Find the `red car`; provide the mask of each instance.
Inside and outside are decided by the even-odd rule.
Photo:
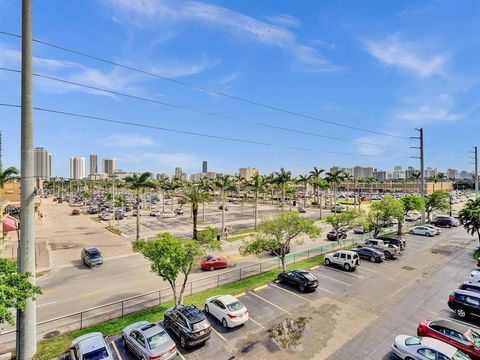
[[[78,209],[73,209],[71,215],[80,215],[80,210]]]
[[[449,344],[464,352],[474,360],[480,360],[480,332],[477,330],[466,325],[446,320],[439,320],[435,321],[427,320],[422,320],[417,329],[417,336],[431,337]]]
[[[229,265],[226,259],[212,256],[207,256],[201,263],[201,268],[206,271],[212,271],[218,269],[225,268]]]

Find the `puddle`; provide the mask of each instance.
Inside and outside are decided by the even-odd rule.
[[[312,319],[309,317],[299,317],[295,319],[286,318],[280,323],[269,329],[267,332],[271,340],[283,350],[295,351],[299,351],[303,350],[303,345],[301,341],[304,335],[306,324]]]

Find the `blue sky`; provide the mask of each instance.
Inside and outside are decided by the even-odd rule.
[[[157,73],[164,76],[334,122],[404,137],[416,136],[415,127],[425,127],[426,167],[470,169],[469,150],[478,143],[480,93],[480,3],[473,1],[239,1],[86,0],[82,1],[33,1],[33,34],[35,38]],[[34,78],[34,102],[35,106],[157,126],[268,143],[271,147],[204,138],[44,113],[35,112],[35,145],[45,147],[53,154],[53,175],[68,176],[69,156],[117,157],[118,167],[127,170],[173,173],[173,168],[180,165],[186,172],[200,172],[202,160],[208,160],[210,170],[235,173],[239,167],[256,166],[266,173],[284,167],[296,174],[307,172],[314,166],[322,167],[363,165],[389,169],[394,165],[416,166],[411,140],[379,135],[285,114],[230,99],[43,46],[34,45],[34,70],[38,73],[154,99],[203,111],[226,115],[243,121],[208,116],[41,79]],[[0,129],[3,134],[3,164],[19,166],[20,113],[17,109],[0,108]],[[21,32],[20,0],[0,0],[0,31]],[[0,71],[0,102],[18,104],[20,100],[20,75]],[[19,68],[20,40],[0,35],[0,67]],[[261,123],[350,140],[340,141],[259,126],[250,122]],[[306,148],[310,150],[296,150],[288,147]]]

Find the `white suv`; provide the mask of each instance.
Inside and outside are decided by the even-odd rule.
[[[338,252],[326,254],[325,257],[324,264],[328,266],[331,265],[336,265],[341,267],[347,271],[354,271],[359,264],[359,257],[357,253],[352,251],[338,251]]]

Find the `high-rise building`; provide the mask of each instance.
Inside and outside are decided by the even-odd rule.
[[[373,171],[373,176],[375,177],[376,181],[381,182],[387,180],[387,172],[385,170],[375,169],[374,173]]]
[[[90,175],[98,174],[98,156],[96,155],[90,155],[89,158],[90,163],[89,174]]]
[[[355,166],[353,169],[353,177],[358,178],[363,178],[372,177],[373,175],[373,168],[371,167],[365,167]]]
[[[34,177],[37,179],[48,180],[51,176],[51,155],[48,151],[40,147],[36,147],[38,148],[34,148]]]
[[[394,166],[393,170],[396,171],[401,171],[402,170],[402,166]]]
[[[84,179],[85,177],[85,158],[83,157],[71,157],[70,160],[70,178],[73,179]]]
[[[177,178],[181,178],[183,173],[182,170],[182,168],[180,167],[176,167],[175,170],[174,177]]]
[[[467,171],[465,170],[461,170],[463,171],[460,171],[459,175],[460,179],[467,179],[471,178],[471,174]]]
[[[250,168],[250,167],[248,168],[240,168],[239,171],[239,175],[245,179],[246,181],[250,181],[255,175],[260,174],[260,173],[259,169],[255,168]]]
[[[104,173],[110,176],[113,175],[116,169],[116,159],[114,158],[110,158],[112,159],[103,159],[103,173]]]
[[[207,161],[203,161],[202,164],[202,173],[207,173],[208,171]]]
[[[164,173],[157,173],[156,176],[156,180],[159,180],[168,179],[168,175]]]
[[[340,167],[336,166],[332,166],[329,171],[331,172],[342,171],[343,173],[344,174],[353,176],[353,170],[352,168]]]
[[[448,169],[447,172],[447,178],[452,180],[459,179],[459,173],[457,169]]]

